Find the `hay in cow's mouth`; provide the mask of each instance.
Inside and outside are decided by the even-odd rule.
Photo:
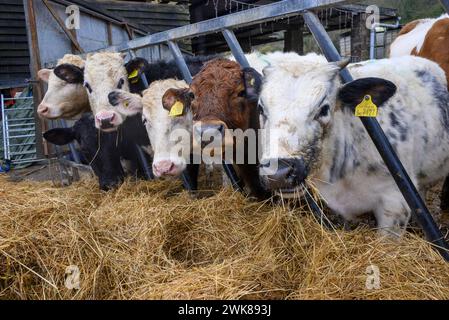
[[[179,181],[127,182],[117,190],[105,193],[98,191],[94,180],[81,181],[67,188],[55,188],[49,183],[26,182],[14,183],[0,177],[0,298],[29,299],[259,299],[449,299],[449,266],[419,235],[408,233],[399,241],[380,240],[374,230],[362,226],[353,231],[327,231],[318,224],[306,207],[290,208],[286,206],[248,201],[240,194],[228,189],[220,191],[208,198],[194,199],[183,190]],[[367,288],[367,268],[377,267],[380,273],[380,289]],[[79,268],[79,289],[68,289],[66,272],[70,266]]]

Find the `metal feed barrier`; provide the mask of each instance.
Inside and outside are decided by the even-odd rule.
[[[218,32],[222,33],[236,60],[243,66],[249,66],[248,62],[240,45],[231,29],[251,25],[257,24],[298,15],[302,15],[306,24],[326,57],[330,61],[340,61],[341,57],[321,23],[315,14],[309,10],[320,9],[354,1],[332,0],[285,0],[273,4],[267,5],[220,17],[132,40],[120,45],[107,48],[107,50],[118,51],[132,51],[141,48],[164,43],[168,44],[172,54],[186,81],[190,83],[192,78],[186,63],[176,42],[182,39],[195,37]],[[411,210],[413,216],[421,226],[427,238],[440,253],[445,260],[449,262],[449,248],[426,206],[384,133],[376,118],[360,118],[363,124],[378,150]],[[237,187],[238,179],[232,165],[224,163],[225,171]],[[341,77],[344,83],[352,81],[352,77],[348,70],[341,70]],[[441,0],[442,4],[449,13],[449,0]]]

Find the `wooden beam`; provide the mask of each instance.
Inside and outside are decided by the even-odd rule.
[[[41,69],[40,58],[36,21],[35,11],[33,3],[33,0],[24,0],[24,5],[27,24],[28,25],[27,32],[29,41],[30,57],[31,62],[30,65],[32,79],[37,79],[37,72]],[[36,107],[42,101],[44,89],[40,81],[32,82],[35,114],[34,115],[36,123],[36,149],[38,155],[48,155],[49,151],[47,143],[43,138],[42,133],[47,130],[47,122],[39,117],[36,112],[37,108]]]
[[[77,40],[71,32],[66,28],[65,24],[51,5],[48,1],[49,0],[42,0],[44,4],[47,8],[53,17],[57,22],[67,36],[70,40],[79,53],[83,53],[85,52],[80,45]]]

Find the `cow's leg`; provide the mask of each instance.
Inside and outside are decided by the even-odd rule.
[[[410,211],[407,204],[399,190],[395,187],[385,189],[378,206],[374,211],[377,223],[379,234],[394,237],[400,237],[407,227],[410,217]]]

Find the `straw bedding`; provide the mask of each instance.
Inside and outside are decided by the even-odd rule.
[[[9,182],[0,176],[0,298],[21,299],[283,299],[449,299],[449,265],[416,233],[407,233],[400,241],[380,240],[375,231],[367,227],[359,227],[351,231],[338,230],[334,232],[323,229],[306,208],[290,208],[286,206],[252,202],[229,189],[222,190],[210,197],[195,199],[183,191],[178,181],[127,182],[118,190],[106,193],[98,192],[96,181],[89,179],[80,181],[67,188],[55,188],[48,182]],[[80,273],[80,286],[78,290],[65,288],[66,268],[71,265],[78,266]],[[380,273],[380,289],[366,289],[366,268],[371,265],[378,266]]]

